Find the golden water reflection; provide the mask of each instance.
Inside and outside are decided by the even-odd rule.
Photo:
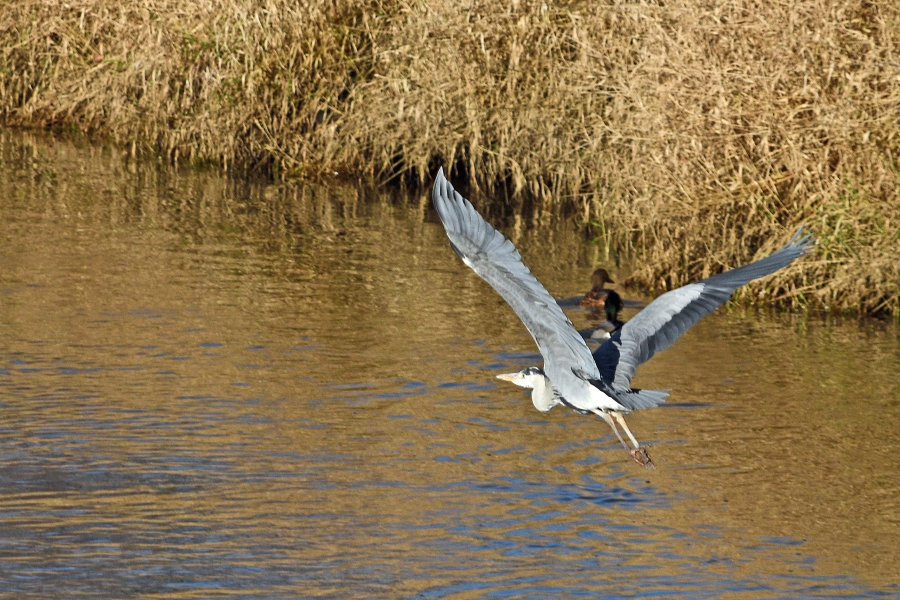
[[[670,405],[628,419],[638,438],[652,444],[657,471],[643,471],[620,449],[605,424],[563,410],[541,416],[518,388],[495,385],[494,373],[540,363],[528,334],[502,300],[458,261],[424,201],[409,202],[341,186],[263,185],[127,162],[110,150],[0,132],[0,402],[0,584],[19,597],[161,595],[168,597],[377,597],[592,596],[788,597],[898,594],[900,352],[897,327],[884,323],[823,322],[815,317],[721,310],[639,371],[636,385],[673,389]],[[557,295],[581,292],[600,253],[563,227],[548,233],[512,232],[532,270]]]

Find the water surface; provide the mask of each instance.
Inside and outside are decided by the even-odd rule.
[[[638,371],[636,386],[673,389],[669,404],[628,418],[637,438],[652,445],[655,472],[634,465],[603,422],[559,409],[536,413],[524,391],[496,380],[493,375],[541,363],[530,337],[503,301],[456,258],[425,200],[411,202],[340,185],[264,185],[126,161],[113,150],[0,131],[0,595],[18,598],[80,597],[407,598],[681,597],[692,598],[900,597],[900,346],[894,325],[723,309],[703,322]],[[602,254],[564,227],[540,232],[509,230],[535,274],[559,297],[577,294]]]

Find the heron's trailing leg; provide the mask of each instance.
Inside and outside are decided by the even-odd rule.
[[[615,420],[621,426],[628,436],[635,448],[641,447],[635,438],[625,422],[624,418],[622,414],[618,412],[613,411],[609,413]]]
[[[634,445],[635,449],[629,451],[634,460],[643,466],[650,468],[656,468],[645,447],[640,446],[625,422],[623,415],[618,412],[612,411],[610,414],[622,427]]]
[[[609,415],[609,414],[599,409],[594,409],[593,412],[599,416],[608,423],[622,444],[624,448],[630,452],[631,450],[619,432],[613,420]]]
[[[608,413],[598,409],[594,409],[593,412],[602,418],[609,424],[624,447],[638,464],[648,468],[656,468],[649,456],[645,447],[640,446],[626,424],[623,417],[620,413],[612,411]],[[616,420],[621,425],[636,448],[631,449],[620,434],[615,424]]]

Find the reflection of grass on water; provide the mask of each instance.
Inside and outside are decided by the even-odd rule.
[[[525,201],[536,221],[561,209],[575,213],[609,248],[641,265],[631,280],[642,287],[668,288],[748,261],[776,249],[801,222],[808,222],[821,241],[815,256],[744,292],[745,301],[818,302],[831,308],[899,313],[898,273],[900,78],[896,32],[900,15],[893,3],[843,0],[744,3],[729,1],[700,6],[693,2],[635,3],[486,1],[481,3],[390,1],[307,2],[238,0],[230,2],[21,0],[0,12],[0,109],[7,123],[93,132],[116,142],[133,154],[158,153],[172,160],[292,177],[349,171],[381,181],[427,182],[437,163],[451,166],[453,179],[468,179],[475,194],[491,195],[520,212]]]

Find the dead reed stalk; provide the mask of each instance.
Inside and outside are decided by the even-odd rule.
[[[900,314],[900,171],[900,6],[892,0],[855,0],[589,1],[313,0],[298,4],[287,0],[19,0],[0,11],[0,110],[8,124],[76,129],[102,135],[136,153],[159,152],[175,160],[266,168],[284,175],[347,170],[383,181],[398,177],[426,182],[437,163],[449,165],[475,188],[506,203],[502,210],[521,212],[526,201],[535,218],[563,210],[576,211],[593,233],[611,247],[634,254],[640,267],[631,280],[645,287],[664,289],[740,264],[781,244],[800,223],[807,223],[820,239],[815,255],[744,294],[747,301],[813,302],[833,309]]]

